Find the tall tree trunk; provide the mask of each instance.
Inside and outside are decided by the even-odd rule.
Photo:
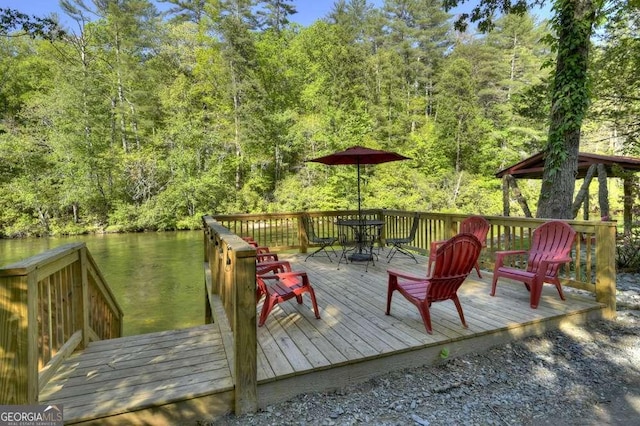
[[[554,23],[555,28],[558,33],[558,50],[553,87],[549,134],[542,183],[536,217],[544,218],[572,219],[572,200],[574,191],[580,141],[580,131],[582,122],[588,106],[587,69],[590,38],[595,17],[594,3],[590,0],[558,0],[555,4],[558,11]]]
[[[455,137],[456,143],[456,151],[455,172],[460,174],[461,168],[461,145],[462,121],[462,117],[459,117],[458,120],[456,133]]]
[[[240,119],[239,115],[240,101],[240,97],[234,64],[230,63],[233,97],[234,119],[234,142],[236,151],[237,161],[235,177],[235,187],[238,192],[241,188],[242,183],[241,168],[241,162],[242,151],[240,141]]]
[[[623,184],[624,197],[623,199],[624,209],[623,213],[624,235],[627,236],[631,235],[632,221],[632,211],[634,195],[634,181],[635,179],[631,173],[629,173],[624,177]]]
[[[126,153],[129,149],[126,134],[126,125],[124,104],[125,100],[124,89],[121,72],[121,60],[120,41],[119,34],[116,32],[115,39],[116,67],[117,79],[117,86],[118,102],[117,106],[119,106],[121,140],[123,151]]]
[[[610,214],[609,211],[609,196],[607,184],[607,174],[605,166],[602,164],[598,164],[598,171],[599,193],[599,205],[601,213],[601,218],[609,218]]]
[[[512,49],[512,53],[510,63],[510,81],[512,84],[515,78],[515,74],[517,55],[517,50],[518,42],[517,35],[514,35],[513,40]],[[511,100],[512,89],[512,85],[511,83],[508,88],[507,95],[507,101]]]

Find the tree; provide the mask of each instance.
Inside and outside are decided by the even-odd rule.
[[[409,123],[409,129],[412,133],[419,125],[424,124],[425,119],[434,113],[433,99],[436,83],[435,72],[443,58],[446,50],[451,47],[452,41],[449,32],[450,27],[448,21],[449,15],[443,11],[439,0],[387,0],[385,4],[384,11],[388,20],[388,35],[385,47],[393,49],[403,64],[397,69],[403,86],[397,88],[404,96],[404,105]]]
[[[558,35],[557,44],[556,68],[553,81],[550,125],[542,183],[536,216],[548,218],[572,219],[572,206],[579,149],[581,127],[588,108],[590,99],[587,76],[590,39],[599,7],[598,0],[556,0],[557,13],[552,23]]]
[[[549,68],[542,65],[550,60],[550,51],[541,40],[550,33],[545,30],[546,22],[536,24],[531,14],[519,15],[509,14],[498,19],[493,30],[485,37],[486,43],[476,43],[474,64],[483,73],[477,85],[482,88],[479,93],[481,106],[493,127],[492,132],[500,149],[494,153],[500,159],[499,170],[522,159],[522,153],[538,152],[542,149],[548,127],[544,123],[549,114],[549,109],[546,105],[549,92],[546,82],[550,73]],[[539,116],[533,116],[532,111],[541,112]]]
[[[549,134],[546,147],[545,166],[536,217],[570,219],[580,141],[580,129],[589,104],[589,97],[587,75],[590,40],[597,16],[602,6],[602,0],[554,0],[555,15],[552,21],[557,37],[555,42],[556,56],[556,65],[553,79]],[[526,0],[482,0],[470,14],[462,14],[456,24],[457,29],[465,29],[467,19],[477,23],[480,31],[489,31],[493,26],[493,18],[496,12],[523,14],[528,5]],[[444,0],[445,6],[450,8],[466,2],[466,0]],[[533,0],[531,4],[539,5],[541,1]]]
[[[167,15],[173,15],[175,21],[179,22],[190,21],[199,24],[205,15],[205,10],[206,0],[159,0],[159,3],[167,3],[175,5],[167,11]]]
[[[284,29],[289,23],[288,16],[297,13],[297,11],[293,5],[289,4],[292,0],[263,0],[259,3],[264,3],[264,10],[258,10],[256,14],[260,22],[259,24],[261,28],[269,28],[278,33]]]
[[[609,149],[616,152],[623,152],[628,155],[638,155],[640,151],[640,78],[638,71],[640,67],[640,4],[631,2],[614,3],[613,15],[607,22],[601,35],[601,41],[594,46],[595,53],[592,67],[594,91],[594,104],[591,110],[592,119],[597,121],[611,135]]]
[[[55,40],[63,37],[65,34],[60,27],[57,21],[50,18],[43,18],[35,16],[30,16],[14,9],[4,8],[0,8],[0,36],[17,36],[23,34],[29,35],[33,38],[41,38],[49,40]]]

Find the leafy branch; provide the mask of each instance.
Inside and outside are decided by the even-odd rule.
[[[41,38],[52,41],[63,38],[65,33],[60,27],[57,21],[50,18],[42,18],[35,16],[30,16],[17,10],[5,8],[0,8],[0,36],[11,37],[28,35],[32,38]],[[14,32],[20,32],[17,34]]]

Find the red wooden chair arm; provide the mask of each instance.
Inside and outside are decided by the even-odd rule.
[[[308,282],[308,277],[306,272],[294,271],[290,271],[289,269],[289,271],[277,273],[278,278],[281,279],[300,277],[302,278],[304,282]]]
[[[279,278],[277,274],[268,275],[264,275],[260,274],[260,278],[263,280],[278,280]]]
[[[276,273],[285,273],[291,271],[291,264],[287,261],[273,261],[269,262],[264,262],[256,264],[256,273],[262,276],[264,274],[269,272]]]
[[[551,259],[545,260],[541,260],[537,273],[544,280],[550,265],[568,263],[574,260],[570,257],[566,257],[564,258]]]
[[[495,267],[498,268],[503,266],[504,259],[505,257],[513,255],[525,254],[529,253],[525,250],[509,250],[507,251],[498,251],[495,253],[496,257]]]
[[[293,271],[295,272],[288,272],[278,273],[277,275],[280,283],[291,289],[292,291],[296,293],[302,289],[311,287],[308,277],[306,272]]]
[[[270,261],[278,261],[278,255],[275,253],[257,253],[256,256],[256,261],[260,263]]]
[[[277,280],[282,282],[286,284],[287,282],[290,283],[292,282],[291,278],[302,278],[302,284],[308,284],[308,277],[306,272],[300,272],[296,271],[292,272],[286,271],[288,272],[277,272],[274,274],[268,275],[264,275],[260,274],[260,278],[264,280]]]
[[[417,276],[405,273],[400,271],[389,269],[387,271],[389,275],[396,276],[396,277],[414,281],[426,281],[426,277],[424,276]]]

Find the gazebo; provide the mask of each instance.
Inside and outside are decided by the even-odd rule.
[[[583,213],[585,221],[589,219],[589,187],[592,177],[597,173],[599,185],[599,205],[602,219],[609,219],[609,208],[607,182],[607,177],[614,177],[623,179],[624,198],[623,203],[624,208],[623,213],[624,231],[626,235],[630,233],[632,221],[633,191],[632,193],[634,173],[640,171],[640,159],[631,157],[604,155],[580,152],[578,156],[578,167],[576,179],[585,179],[574,201],[572,208],[573,217],[577,216],[579,208],[584,205]],[[510,191],[511,189],[527,217],[532,217],[525,198],[521,195],[515,179],[542,179],[543,175],[545,156],[545,152],[540,152],[496,173],[495,176],[503,180],[503,215],[510,216],[509,201]]]

